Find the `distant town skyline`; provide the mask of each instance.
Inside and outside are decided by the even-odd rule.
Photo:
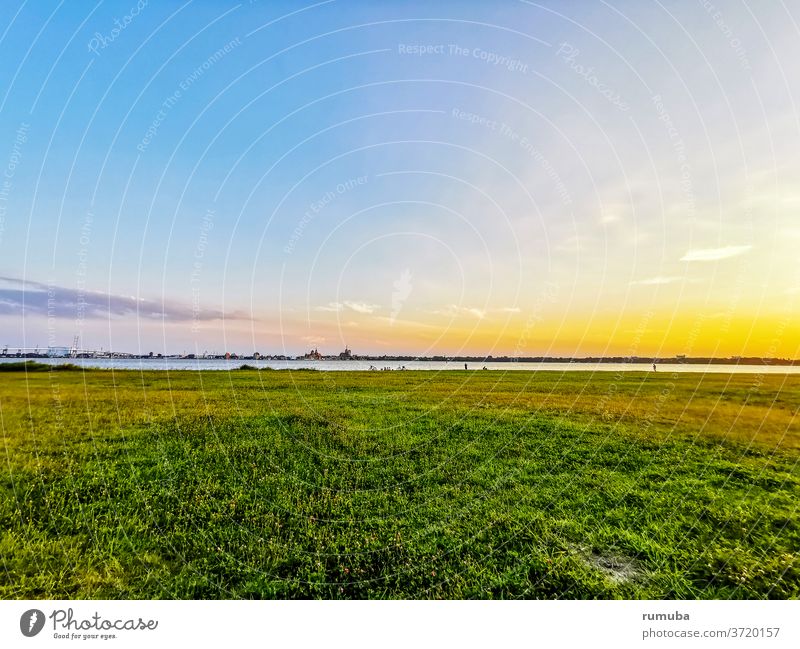
[[[446,355],[373,354],[369,352],[355,353],[347,347],[341,352],[326,352],[317,348],[297,354],[253,351],[245,352],[237,350],[220,352],[216,350],[165,352],[134,353],[118,349],[95,349],[74,344],[70,346],[19,348],[0,346],[0,360],[14,360],[22,358],[87,359],[163,359],[204,360],[318,361],[393,360],[436,360],[504,362],[520,361],[545,363],[566,361],[573,362],[650,364],[655,362],[697,364],[703,363],[720,364],[737,364],[754,367],[760,365],[800,365],[800,359],[773,357],[754,357],[740,356],[718,357],[690,356],[679,354],[672,356],[570,356]]]
[[[800,185],[800,11],[782,4],[714,6],[685,0],[665,6],[633,2],[373,3],[362,1],[239,3],[118,2],[51,7],[14,0],[0,19],[0,345],[18,348],[69,346],[76,336],[96,348],[168,354],[216,350],[296,355],[315,348],[375,355],[449,356],[800,357]]]

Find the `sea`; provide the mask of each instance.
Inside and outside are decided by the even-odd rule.
[[[126,370],[186,370],[221,371],[238,369],[244,364],[261,369],[288,370],[308,369],[324,371],[368,371],[372,368],[395,371],[403,369],[410,370],[441,371],[464,370],[465,361],[365,361],[357,360],[343,361],[283,360],[221,359],[143,358],[139,359],[79,358],[34,358],[35,362],[55,365],[69,363],[89,369]],[[523,371],[552,372],[579,371],[600,372],[653,372],[652,365],[644,363],[521,362],[467,362],[467,370]],[[724,364],[677,364],[665,363],[657,365],[657,372],[743,374],[800,374],[800,366]],[[21,361],[27,359],[13,358],[0,358],[0,363]]]

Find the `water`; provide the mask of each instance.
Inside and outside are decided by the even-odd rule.
[[[70,363],[87,368],[127,370],[233,370],[244,364],[260,368],[285,369],[312,369],[328,371],[357,370],[367,371],[372,366],[389,367],[395,370],[403,366],[410,370],[422,370],[435,371],[464,369],[464,362],[412,361],[306,361],[195,359],[161,358],[127,359],[97,359],[35,358],[35,362],[57,365],[65,363]],[[479,362],[467,363],[469,370],[480,370],[483,366],[490,370],[513,371],[573,371],[610,372],[629,371],[652,372],[651,364],[629,363],[591,363]],[[658,372],[670,373],[675,372],[785,374],[800,374],[800,366],[741,365],[731,364],[665,364],[658,364]],[[17,362],[27,359],[0,358],[0,362]]]

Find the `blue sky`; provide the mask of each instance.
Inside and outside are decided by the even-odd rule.
[[[729,3],[449,2],[139,2],[6,2],[0,15],[0,156],[8,183],[0,196],[0,343],[16,346],[67,344],[78,334],[86,346],[141,351],[228,350],[297,353],[312,345],[336,352],[346,343],[362,352],[608,353],[745,353],[795,356],[798,279],[795,250],[800,241],[798,171],[799,12],[787,5]]]

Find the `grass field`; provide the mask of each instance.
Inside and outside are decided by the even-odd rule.
[[[263,371],[217,372],[16,371],[0,373],[0,417],[4,468],[0,473],[0,598],[792,598],[800,596],[800,429],[800,376],[557,372],[337,372]]]

